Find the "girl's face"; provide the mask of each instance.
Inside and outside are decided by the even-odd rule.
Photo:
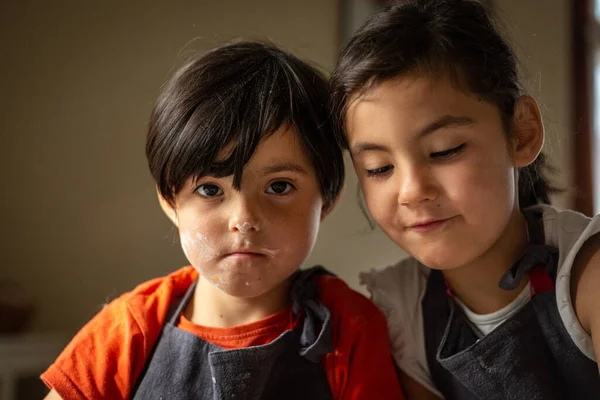
[[[513,147],[504,130],[500,114],[495,106],[473,95],[459,90],[447,79],[433,79],[420,75],[410,75],[385,81],[354,100],[347,115],[347,135],[354,166],[371,215],[384,232],[402,248],[428,267],[438,269],[449,269],[468,264],[484,254],[506,233],[509,221],[518,214],[516,175],[516,163],[511,155]]]
[[[244,167],[240,191],[234,190],[232,177],[219,178],[207,176],[195,181],[190,178],[176,197],[176,207],[172,209],[162,202],[163,208],[179,229],[182,247],[189,261],[200,273],[201,277],[231,296],[246,298],[253,298],[274,290],[299,268],[314,246],[324,207],[320,186],[313,167],[294,128],[288,129],[282,128],[260,143],[251,159]],[[222,157],[228,156],[224,151]]]

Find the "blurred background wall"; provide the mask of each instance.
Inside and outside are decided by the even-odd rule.
[[[144,155],[145,127],[154,100],[171,71],[192,54],[237,37],[269,39],[330,72],[341,44],[378,7],[370,0],[245,0],[154,2],[108,0],[100,2],[2,0],[0,6],[0,176],[2,180],[0,216],[0,279],[10,279],[22,284],[38,305],[33,330],[74,332],[101,308],[102,304],[147,279],[169,273],[186,263],[173,228],[159,209]],[[491,5],[505,20],[521,58],[527,88],[542,104],[548,135],[547,149],[559,171],[557,182],[566,189],[572,187],[572,109],[570,1],[566,0],[523,1],[519,0],[497,0]],[[358,288],[358,271],[385,265],[405,256],[377,230],[371,232],[357,205],[357,187],[351,168],[342,201],[332,215],[324,221],[317,246],[306,264],[322,263]],[[559,206],[572,206],[571,191],[556,199]]]

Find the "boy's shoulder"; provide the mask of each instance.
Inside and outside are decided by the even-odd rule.
[[[192,267],[188,266],[175,271],[168,275],[161,277],[152,279],[136,286],[133,290],[124,294],[119,298],[113,301],[117,303],[121,302],[137,320],[138,324],[144,324],[146,319],[156,317],[156,321],[161,327],[168,310],[174,300],[181,297],[198,276],[198,272]]]
[[[138,285],[130,291],[125,293],[108,304],[94,318],[88,325],[94,322],[93,327],[96,333],[101,326],[100,331],[110,331],[115,336],[122,336],[114,339],[128,340],[125,336],[133,332],[138,332],[144,339],[143,353],[150,351],[163,325],[170,307],[174,302],[182,296],[198,276],[198,272],[192,267],[188,266],[179,269],[167,275],[149,280]],[[129,324],[133,329],[120,329],[124,324]],[[80,333],[86,334],[87,324]]]
[[[323,362],[330,378],[331,385],[336,398],[348,397],[359,398],[403,399],[397,379],[391,355],[386,319],[382,312],[365,296],[349,287],[343,280],[331,275],[319,274],[313,278],[317,283],[321,302],[331,311],[332,327],[332,340],[335,350],[324,357]]]
[[[62,398],[127,398],[158,336],[171,302],[185,291],[197,276],[197,272],[191,267],[184,267],[164,277],[153,279],[141,284],[107,304],[78,332],[56,360],[41,377],[48,386],[54,388]]]

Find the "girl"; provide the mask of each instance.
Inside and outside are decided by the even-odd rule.
[[[518,81],[515,55],[494,28],[484,7],[474,0],[421,0],[391,7],[371,19],[354,36],[341,55],[332,79],[333,106],[342,142],[350,152],[370,214],[387,235],[412,257],[382,271],[372,271],[363,277],[375,301],[387,317],[395,361],[408,394],[420,399],[435,396],[453,399],[578,399],[599,398],[600,388],[597,360],[600,348],[600,216],[591,219],[572,211],[562,211],[548,205],[552,188],[544,176],[546,160],[542,153],[544,132],[539,109],[533,98],[523,94]]]

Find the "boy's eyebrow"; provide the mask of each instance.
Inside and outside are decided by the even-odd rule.
[[[263,173],[268,174],[283,172],[294,172],[299,173],[305,175],[309,175],[307,171],[303,167],[298,164],[292,163],[282,163],[268,166],[263,168]]]
[[[466,126],[476,123],[473,119],[467,116],[460,116],[444,115],[425,126],[418,134],[417,137],[421,138],[430,134],[440,129],[455,126]],[[359,142],[352,146],[351,153],[354,157],[365,151],[374,151],[391,152],[390,148],[384,145],[368,142]]]

